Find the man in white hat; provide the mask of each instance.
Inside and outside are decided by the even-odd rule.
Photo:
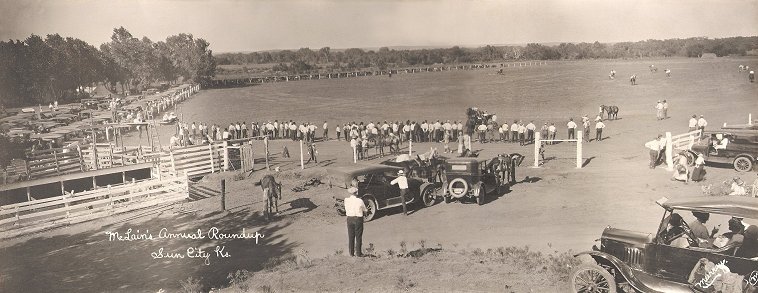
[[[403,210],[403,214],[407,216],[407,209],[405,201],[405,196],[408,189],[408,184],[407,179],[403,170],[399,170],[401,171],[398,171],[398,177],[390,182],[392,185],[397,184],[400,189],[400,194]]]
[[[363,200],[357,197],[358,190],[355,186],[348,189],[349,197],[345,198],[344,203],[347,220],[347,226],[349,241],[349,252],[350,256],[355,256],[362,257],[362,239],[363,229],[364,213],[368,211],[363,201]]]

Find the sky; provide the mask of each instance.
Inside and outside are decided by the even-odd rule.
[[[267,50],[330,47],[334,49],[410,46],[447,47],[456,45],[473,47],[484,45],[567,42],[617,42],[667,38],[758,36],[758,0],[503,0],[499,1],[481,0],[309,0],[149,0],[0,0],[0,40],[23,39],[32,34],[44,36],[53,33],[78,38],[96,46],[109,41],[114,28],[122,26],[138,37],[146,36],[155,42],[179,33],[189,33],[209,41],[214,52],[242,52]]]

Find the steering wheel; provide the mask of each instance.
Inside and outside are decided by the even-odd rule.
[[[675,235],[669,235],[667,230],[664,238],[665,244],[669,245],[675,240],[683,236],[683,235],[687,235],[688,241],[690,247],[699,247],[699,244],[691,229],[686,222],[682,221],[679,227],[684,231]],[[671,229],[676,227],[676,226]]]

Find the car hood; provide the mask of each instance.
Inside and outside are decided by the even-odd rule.
[[[602,238],[604,240],[610,240],[614,241],[628,244],[633,247],[643,248],[645,244],[652,242],[652,234],[648,233],[626,230],[609,227],[603,231]]]

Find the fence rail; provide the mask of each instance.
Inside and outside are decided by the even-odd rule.
[[[151,206],[183,200],[188,198],[189,193],[187,176],[178,176],[176,177],[167,177],[160,180],[150,179],[139,182],[135,181],[123,184],[111,186],[78,193],[68,193],[58,196],[8,205],[0,206],[0,225],[12,224],[16,226],[29,226],[50,223],[61,220],[72,222],[77,222],[129,211]]]

